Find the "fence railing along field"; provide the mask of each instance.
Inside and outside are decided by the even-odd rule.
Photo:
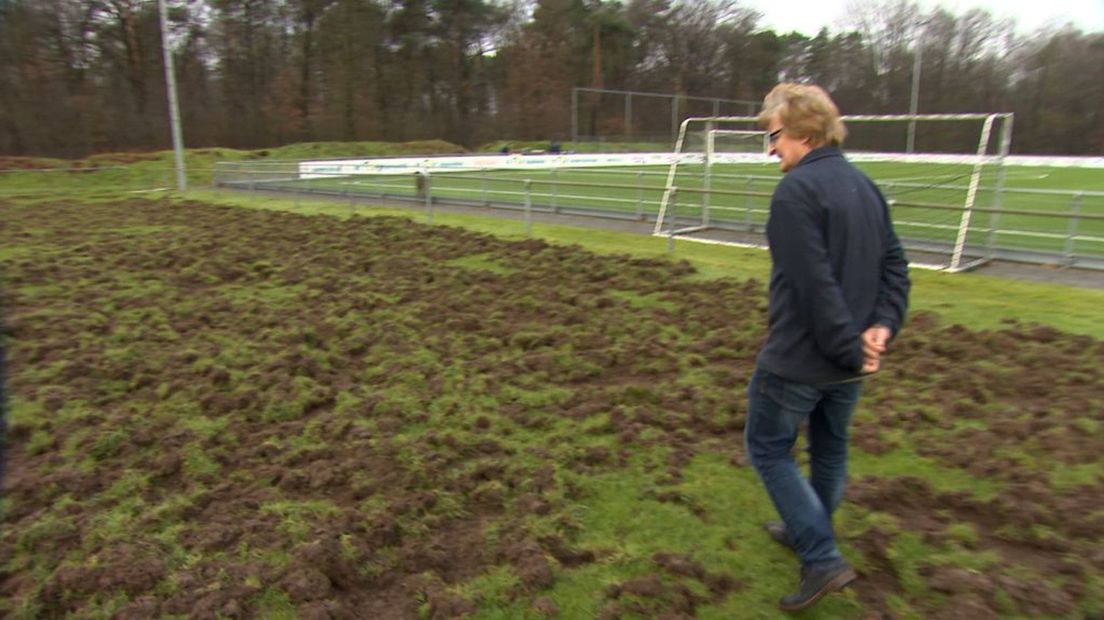
[[[666,168],[656,167],[523,170],[488,169],[452,172],[421,171],[408,174],[299,173],[298,162],[219,162],[214,179],[215,187],[314,194],[354,201],[377,199],[416,202],[431,212],[434,205],[472,206],[540,213],[556,213],[655,222],[665,188]],[[996,183],[991,173],[978,191],[966,234],[964,254],[972,259],[1001,259],[1041,264],[1104,269],[1104,191],[1022,188],[1008,182]],[[779,177],[774,167],[729,166],[713,171],[707,188],[700,165],[679,170],[676,197],[664,225],[669,232],[707,220],[713,231],[708,240],[761,245],[772,191]],[[943,167],[939,183],[922,174],[873,174],[890,203],[899,237],[914,255],[947,253],[953,244],[963,218],[962,197],[969,189],[959,173]],[[1016,175],[1004,172],[1013,181]]]
[[[484,206],[490,215],[505,209],[530,213],[555,213],[655,223],[665,186],[666,169],[660,167],[523,170],[488,169],[464,172],[424,172],[416,174],[358,175],[317,172],[303,176],[298,161],[257,162],[220,162],[209,170],[215,188],[285,192],[363,202],[377,199],[416,203],[431,212],[436,205]],[[1050,265],[1104,269],[1104,191],[1093,190],[1022,188],[1007,183],[998,191],[988,181],[979,191],[967,235],[966,254],[973,258],[992,258]],[[770,196],[779,177],[771,168],[730,168],[713,173],[709,189],[704,188],[700,168],[680,170],[668,231],[707,220],[716,231],[711,238],[763,245]],[[175,190],[173,169],[165,166],[107,166],[91,168],[0,171],[0,198],[56,196],[88,201],[126,196],[168,195]],[[930,179],[874,174],[891,205],[898,233],[913,256],[946,252],[962,219],[962,207],[957,197],[968,188],[960,182],[931,183]]]

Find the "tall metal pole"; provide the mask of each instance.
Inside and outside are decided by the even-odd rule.
[[[577,148],[576,146],[579,140],[578,129],[578,98],[579,88],[575,86],[572,91],[571,106],[571,136],[572,148]]]
[[[187,188],[183,149],[183,145],[176,85],[174,66],[168,38],[168,24],[165,4],[165,0],[158,0],[165,72],[175,164],[178,191],[184,192]]]
[[[671,109],[671,138],[673,142],[677,140],[679,124],[678,109],[678,95],[676,94],[671,97],[672,104]]]
[[[918,104],[920,79],[922,60],[922,38],[918,38],[915,49],[910,102],[909,114],[915,116],[918,111]],[[915,142],[916,121],[914,117],[909,122],[907,138],[906,152],[910,154],[914,152]]]
[[[625,116],[624,120],[625,132],[625,141],[630,143],[632,134],[632,93],[627,93],[625,101]]]

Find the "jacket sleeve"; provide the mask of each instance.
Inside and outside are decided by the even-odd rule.
[[[894,230],[887,206],[883,198],[882,203],[885,214],[885,252],[882,263],[879,291],[874,312],[874,324],[884,325],[890,329],[893,336],[897,334],[904,322],[907,314],[910,285],[908,261],[902,246]]]
[[[815,207],[804,201],[777,197],[772,203],[767,227],[772,258],[786,284],[792,289],[800,321],[805,325],[821,353],[834,364],[846,370],[859,371],[863,362],[861,335],[856,328],[839,283],[834,276],[822,227]]]

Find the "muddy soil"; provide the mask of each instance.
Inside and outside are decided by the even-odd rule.
[[[0,204],[0,250],[13,408],[0,552],[0,594],[9,612],[48,618],[110,611],[120,617],[255,617],[275,600],[309,618],[445,618],[469,615],[480,605],[451,588],[502,564],[518,577],[512,597],[523,598],[536,618],[560,613],[545,592],[561,573],[599,560],[605,551],[577,545],[567,513],[575,494],[556,474],[565,468],[584,474],[625,468],[630,449],[661,445],[668,456],[656,470],[655,499],[689,503],[677,489],[684,469],[702,451],[721,449],[742,467],[743,392],[765,332],[765,295],[761,281],[698,281],[686,262],[603,256],[533,240],[509,241],[452,228],[423,226],[398,218],[335,219],[199,205],[134,204],[26,206]],[[1104,343],[1041,326],[1010,323],[1004,330],[974,331],[919,313],[895,343],[885,371],[869,381],[854,431],[855,448],[875,456],[901,452],[1000,489],[987,496],[948,490],[920,476],[853,476],[847,501],[894,523],[848,533],[868,568],[856,589],[871,615],[891,615],[896,598],[927,615],[1078,614],[1096,597],[1104,572],[1104,483],[1099,462],[1104,451]],[[675,552],[654,556],[654,573],[606,590],[602,616],[687,617],[745,587],[727,575],[708,572],[691,557]],[[998,558],[970,571],[935,558],[905,575],[892,550],[911,535],[938,549]],[[587,434],[612,438],[612,447],[581,447],[568,427],[605,415]],[[562,517],[562,535],[534,532],[528,519]],[[704,507],[689,505],[696,518],[710,519]]]

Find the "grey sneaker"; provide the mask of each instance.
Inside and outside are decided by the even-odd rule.
[[[812,605],[825,595],[840,590],[852,582],[858,577],[854,570],[843,560],[821,567],[803,567],[801,571],[801,578],[799,591],[782,598],[779,603],[781,609],[789,612],[802,610]]]

